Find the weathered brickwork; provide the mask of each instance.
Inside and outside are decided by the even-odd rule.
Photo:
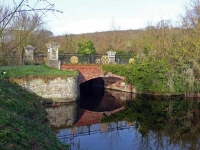
[[[101,77],[101,81],[103,78],[104,82],[104,88],[109,89],[122,91],[129,92],[137,93],[136,89],[130,84],[126,84],[125,81],[125,77],[120,76],[112,74],[113,73],[107,73],[105,76],[103,71],[100,65],[70,65],[66,64],[68,65],[61,65],[61,69],[64,70],[77,70],[79,71],[79,75],[78,80],[79,84],[80,84],[86,81],[97,78]],[[98,80],[95,81],[98,82]]]
[[[100,77],[104,77],[104,73],[102,69],[101,70],[101,66],[95,65],[61,65],[61,69],[64,70],[78,70],[79,72],[79,84],[80,84],[91,79],[97,78]]]

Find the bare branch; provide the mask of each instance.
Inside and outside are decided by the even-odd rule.
[[[42,21],[42,19],[48,12],[57,13],[63,13],[63,12],[59,10],[54,8],[54,4],[49,3],[47,0],[38,0],[35,4],[34,6],[30,6],[28,3],[29,0],[21,0],[18,4],[13,0],[13,3],[15,7],[11,9],[4,4],[0,5],[0,16],[1,14],[0,21],[0,48],[2,55],[4,55],[8,54],[14,50],[14,49],[18,48],[18,49],[22,55],[23,52],[23,47],[25,46],[26,42],[30,37],[30,35],[33,35],[36,30],[41,26],[47,22]],[[7,34],[6,36],[10,37],[10,40],[12,40],[12,44],[4,43],[6,42],[4,39],[5,34]],[[46,6],[41,8],[39,7],[38,9],[37,5],[40,1],[44,1],[46,4]],[[12,32],[8,31],[12,29]],[[8,46],[6,49],[6,45]],[[21,48],[22,50],[20,50],[20,46]]]

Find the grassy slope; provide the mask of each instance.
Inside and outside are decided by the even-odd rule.
[[[67,149],[68,146],[65,146],[60,143],[52,131],[48,121],[46,117],[46,113],[44,108],[40,101],[44,99],[35,95],[31,94],[24,90],[19,87],[19,86],[4,79],[5,75],[1,75],[0,84],[0,150],[9,149],[15,149],[19,150],[26,149],[50,149],[54,150],[59,149]],[[6,77],[16,77],[32,75],[35,76],[62,75],[66,75],[70,76],[72,75],[76,75],[76,72],[60,71],[56,69],[52,69],[46,66],[14,66],[12,67],[0,67],[0,71],[3,71],[7,72]]]
[[[77,75],[77,73],[76,71],[72,71],[60,70],[46,66],[47,65],[29,65],[25,66],[8,66],[0,67],[0,73],[5,72],[6,72],[6,74],[2,76],[8,77],[6,78],[13,77],[18,77],[35,76],[73,76]]]

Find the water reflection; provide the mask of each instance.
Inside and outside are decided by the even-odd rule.
[[[92,124],[97,123],[103,118],[104,113],[108,115],[112,114],[112,112],[119,111],[123,109],[124,102],[125,102],[135,97],[135,95],[130,93],[116,91],[110,90],[105,90],[101,88],[95,88],[92,90],[86,88],[81,90],[81,97],[79,101],[77,102],[63,103],[59,103],[56,105],[50,105],[45,109],[48,114],[47,117],[50,122],[51,126],[55,127],[72,126],[75,122],[77,126],[78,125],[88,125]]]
[[[146,150],[150,149],[153,150],[162,149],[166,150],[170,149],[193,150],[200,149],[200,121],[200,103],[196,100],[187,100],[182,97],[166,97],[164,96],[160,97],[156,97],[139,95],[132,101],[126,104],[126,109],[115,113],[110,116],[106,117],[102,120],[105,123],[97,123],[89,125],[81,126],[74,125],[70,128],[67,128],[57,131],[57,137],[64,143],[71,144],[71,150],[82,149],[109,150],[116,149],[139,149]]]
[[[123,121],[122,122],[114,123],[95,124],[88,126],[72,127],[74,128],[60,130],[57,135],[60,140],[64,143],[70,143],[71,145],[71,149],[117,149],[116,147],[120,148],[118,149],[124,149],[122,148],[127,146],[124,145],[123,147],[123,143],[120,144],[120,141],[124,141],[124,131],[129,131],[127,132],[133,131],[134,126],[132,125],[128,125],[127,122]],[[77,132],[72,132],[72,131],[76,131]]]
[[[81,91],[80,105],[76,103],[60,104],[60,106],[46,108],[51,125],[55,127],[70,126],[60,130],[57,130],[57,137],[64,143],[71,144],[71,150],[84,149],[100,150],[132,149],[153,150],[162,149],[166,150],[170,149],[189,149],[193,150],[200,149],[200,103],[197,99],[187,100],[182,96],[163,96],[141,95],[136,96],[129,93],[115,91],[98,88],[84,87]]]
[[[114,114],[110,117],[105,118],[104,121],[120,120],[124,120],[135,121],[138,134],[142,137],[137,145],[140,145],[140,149],[200,149],[199,145],[200,125],[199,121],[200,117],[199,113],[200,107],[199,103],[195,100],[187,100],[182,97],[176,97],[176,99],[170,97],[166,97],[167,100],[163,101],[157,101],[153,99],[142,96],[138,96],[135,100],[127,105],[126,110]],[[154,145],[151,145],[153,141]]]
[[[102,125],[104,126],[105,124],[96,124],[88,126],[85,126],[75,127],[71,129],[66,129],[60,130],[57,134],[58,138],[60,139],[62,143],[69,144],[71,145],[71,150],[83,149],[100,150],[104,149],[105,150],[120,150],[124,149],[131,150],[131,149],[136,150],[145,150],[152,149],[150,150],[163,149],[169,150],[178,149],[186,149],[188,148],[181,146],[181,142],[177,141],[177,143],[172,143],[170,139],[166,136],[161,133],[157,133],[153,131],[149,131],[149,135],[147,136],[143,136],[138,130],[136,123],[132,123],[132,125],[128,125],[129,124],[125,121],[108,123],[107,125],[107,129],[102,131]],[[75,128],[76,132],[71,132]]]
[[[48,107],[45,109],[48,114],[47,117],[50,122],[51,126],[56,127],[69,126],[73,125],[76,120],[77,114],[77,103],[75,102],[72,102],[68,103],[59,103],[59,105],[53,106],[52,105]]]
[[[136,96],[135,95],[131,93],[115,91],[111,90],[106,90],[102,88],[98,88],[84,87],[85,88],[81,88],[80,99],[80,108],[87,110],[99,112],[112,111],[122,107],[125,101],[128,101],[132,99]]]

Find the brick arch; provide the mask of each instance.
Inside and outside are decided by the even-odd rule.
[[[116,90],[120,90],[128,92],[132,92],[136,93],[136,89],[130,84],[126,84],[125,81],[125,77],[112,74],[113,73],[107,73],[105,76],[103,70],[101,69],[101,65],[77,65],[67,64],[65,65],[61,65],[61,69],[64,70],[78,70],[79,72],[78,80],[80,86],[80,84],[90,80],[93,79],[97,78],[102,77],[105,83],[105,88],[113,89]]]
[[[94,79],[100,77],[104,77],[104,73],[102,69],[101,70],[101,66],[97,65],[63,65],[61,66],[62,70],[78,70],[79,72],[79,84],[80,84],[89,80]]]

